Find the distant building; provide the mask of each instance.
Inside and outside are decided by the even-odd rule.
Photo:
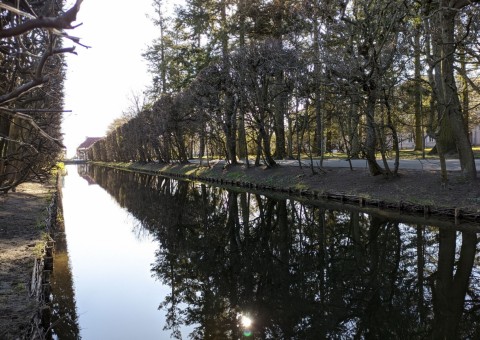
[[[414,134],[412,133],[400,133],[398,136],[399,144],[399,148],[402,149],[414,149],[415,145]],[[426,148],[430,148],[434,147],[436,143],[434,138],[428,135],[424,135],[424,147]]]
[[[414,149],[415,145],[413,134],[408,133],[406,134],[399,134],[399,139],[400,149]],[[480,146],[480,125],[475,125],[470,131],[470,139],[472,146]],[[436,142],[434,138],[430,136],[425,136],[425,148],[431,148],[435,146]]]
[[[104,138],[105,137],[86,137],[85,141],[78,146],[76,152],[76,158],[84,160],[88,160],[88,151],[92,146],[94,143]]]
[[[471,135],[470,136],[472,145],[475,146],[480,146],[480,125],[476,125],[471,131]]]

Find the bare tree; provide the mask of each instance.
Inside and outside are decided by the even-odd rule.
[[[340,91],[349,95],[355,104],[357,99],[362,99],[363,108],[365,137],[363,149],[371,175],[388,175],[392,174],[384,161],[385,168],[382,168],[376,159],[376,154],[383,142],[381,130],[383,126],[378,118],[378,111],[385,99],[384,93],[390,87],[388,78],[392,73],[398,75],[395,69],[395,64],[401,54],[403,32],[403,22],[407,13],[403,1],[387,0],[377,0],[366,3],[358,2],[348,10],[339,11],[339,16],[332,21],[329,33],[332,37],[326,45],[328,69],[327,73]]]

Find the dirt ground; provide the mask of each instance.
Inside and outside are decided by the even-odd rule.
[[[371,176],[368,171],[356,169],[352,170],[344,168],[324,168],[322,172],[317,169],[317,174],[313,174],[309,168],[298,169],[297,167],[285,167],[263,170],[267,174],[271,172],[270,176],[280,176],[286,182],[290,178],[296,178],[300,186],[319,191],[352,195],[394,203],[402,201],[420,205],[426,205],[449,208],[459,208],[469,211],[475,211],[480,212],[480,179],[470,182],[463,177],[460,172],[449,172],[448,177],[448,182],[446,186],[442,186],[439,172],[433,171],[401,170],[397,177],[387,178],[380,176]]]
[[[30,285],[35,258],[42,250],[42,230],[44,230],[46,213],[54,187],[45,184],[33,183],[26,183],[18,186],[16,192],[0,195],[0,339],[22,339],[29,330],[32,317],[36,313],[38,304],[30,292]]]

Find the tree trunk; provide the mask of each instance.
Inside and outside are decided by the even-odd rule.
[[[285,128],[284,119],[286,115],[286,95],[284,92],[284,71],[279,71],[276,77],[276,91],[281,93],[276,98],[274,119],[275,143],[275,158],[280,159],[284,159],[286,156],[286,149]]]
[[[238,124],[237,128],[238,132],[237,151],[237,154],[240,159],[245,159],[248,157],[247,150],[246,132],[245,125],[245,114],[244,110],[240,107],[238,118]]]
[[[357,159],[359,157],[361,149],[360,136],[359,131],[360,131],[359,127],[360,123],[360,115],[358,111],[358,101],[359,103],[358,95],[355,95],[352,100],[350,107],[350,116],[348,120],[349,125],[348,130],[350,138],[350,149],[349,158]]]
[[[266,165],[270,167],[276,165],[276,163],[273,157],[272,156],[270,144],[270,138],[268,133],[265,128],[263,123],[260,123],[260,127],[259,131],[262,143],[263,144],[261,144],[266,163]]]
[[[447,119],[443,119],[446,114],[446,107],[445,84],[442,79],[443,75],[442,65],[439,61],[443,59],[444,53],[441,47],[442,43],[442,35],[439,28],[441,27],[443,21],[438,18],[441,14],[438,14],[433,23],[432,44],[432,55],[431,66],[433,70],[432,77],[433,82],[432,86],[434,95],[436,96],[436,100],[434,103],[436,114],[437,125],[435,131],[437,146],[437,153],[440,146],[443,151],[443,154],[456,153],[456,148],[450,125]]]
[[[319,43],[319,27],[318,18],[313,18],[314,24],[313,46],[315,57],[314,68],[315,90],[314,102],[315,114],[315,118],[316,124],[315,131],[314,152],[319,156],[323,156],[323,130],[321,92],[321,73]]]
[[[415,84],[414,105],[415,125],[415,145],[414,150],[419,151],[423,150],[424,145],[423,140],[423,131],[422,102],[422,98],[421,93],[422,89],[421,82],[421,71],[420,48],[420,32],[418,26],[415,30],[414,43],[414,50]]]
[[[226,146],[227,152],[227,156],[230,164],[237,164],[237,156],[236,152],[237,146],[237,124],[235,111],[233,94],[228,92],[225,99],[225,108],[224,106],[225,114],[225,123],[224,121],[225,128]]]
[[[248,155],[246,134],[245,121],[245,117],[246,111],[244,101],[244,94],[240,92],[240,102],[239,107],[237,127],[238,131],[237,150],[237,154],[240,159],[245,159],[248,165],[248,161],[247,159]],[[238,12],[239,12],[239,44],[240,50],[244,51],[245,45],[245,39],[246,29],[245,16],[246,0],[240,0]],[[240,81],[243,83],[245,80],[245,71],[243,67],[240,67],[239,71],[240,73]]]
[[[452,130],[459,157],[462,170],[467,178],[475,179],[477,175],[474,157],[471,144],[468,137],[468,132],[465,128],[466,125],[463,118],[462,112],[455,80],[454,67],[454,56],[456,46],[455,41],[455,17],[458,12],[451,9],[446,9],[450,1],[443,0],[442,2],[445,9],[441,12],[442,16],[442,47],[443,51],[442,68],[442,79],[444,82],[444,99],[445,111]]]
[[[376,176],[382,174],[383,172],[381,168],[378,164],[376,160],[376,148],[377,140],[375,124],[375,106],[377,98],[376,97],[376,91],[377,90],[373,89],[368,92],[367,106],[366,111],[366,132],[367,134],[365,144],[365,153],[368,164],[369,170],[371,175]]]
[[[293,159],[293,123],[292,119],[289,114],[289,116],[287,118],[287,132],[288,130],[287,137],[287,158],[289,159]],[[295,116],[297,116],[298,112],[298,103],[296,111]]]
[[[468,133],[470,131],[469,122],[470,99],[468,82],[466,77],[467,73],[467,69],[465,57],[465,53],[463,50],[460,55],[460,62],[463,76],[462,77],[462,106],[463,116],[465,124],[465,128]]]
[[[467,231],[462,231],[462,243],[456,271],[454,275],[455,263],[456,237],[456,231],[452,230],[440,229],[438,269],[436,276],[435,284],[432,291],[433,295],[434,315],[433,330],[432,339],[458,339],[458,327],[464,310],[465,296],[467,292],[470,277],[474,262],[476,252],[477,236],[475,232]]]
[[[237,130],[236,111],[233,94],[231,89],[232,85],[230,79],[229,69],[230,65],[228,39],[226,9],[226,1],[222,0],[220,4],[221,8],[221,29],[222,31],[221,36],[222,52],[224,72],[224,76],[226,83],[225,97],[224,106],[225,120],[223,123],[225,127],[225,133],[227,153],[227,157],[231,165],[232,164],[237,164],[237,158],[236,149],[237,137],[236,139]]]
[[[429,27],[433,38],[433,57],[430,61],[430,65],[435,65],[434,90],[438,97],[437,112],[439,123],[444,122],[440,126],[440,130],[437,135],[444,140],[441,142],[444,153],[453,152],[458,152],[461,168],[466,177],[474,180],[477,176],[475,162],[464,119],[462,112],[455,80],[454,65],[456,48],[455,35],[455,18],[461,8],[468,5],[468,2],[442,0],[439,5],[439,9],[433,13],[434,23],[433,27]]]
[[[279,159],[283,159],[286,157],[285,128],[284,119],[286,115],[287,103],[285,88],[285,75],[283,70],[279,69],[276,73],[275,78],[275,88],[276,94],[274,108],[275,111],[274,118],[275,146],[275,158]],[[276,0],[276,12],[274,18],[274,29],[273,33],[277,50],[282,52],[283,46],[283,32],[285,5],[284,0]]]

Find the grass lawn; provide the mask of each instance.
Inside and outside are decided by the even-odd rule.
[[[478,159],[480,159],[480,146],[475,146],[472,148],[474,155],[474,157]]]

